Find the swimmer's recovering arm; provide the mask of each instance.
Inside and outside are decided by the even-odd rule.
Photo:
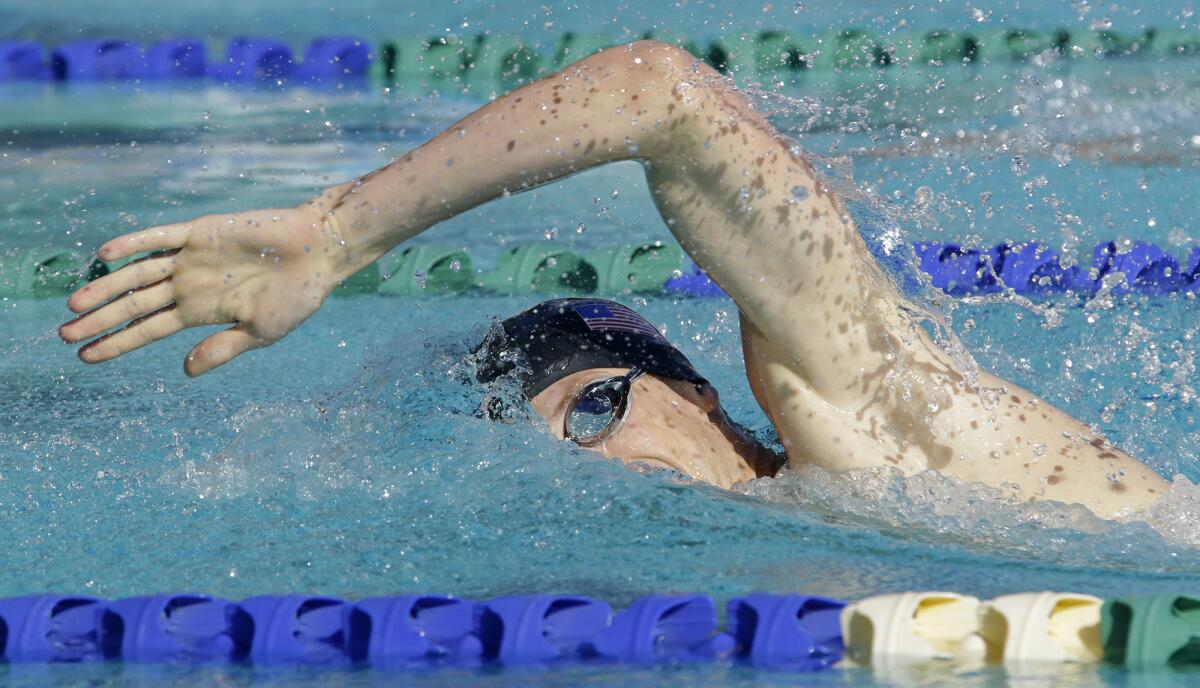
[[[493,101],[404,157],[358,180],[331,188],[301,207],[219,215],[140,231],[109,241],[99,249],[99,257],[111,261],[146,250],[169,251],[123,268],[85,286],[70,297],[68,307],[82,315],[59,329],[66,341],[83,342],[127,321],[129,326],[86,344],[79,352],[84,362],[103,362],[189,327],[234,322],[234,326],[203,341],[188,354],[184,369],[193,376],[207,371],[248,350],[277,341],[315,311],[338,282],[430,226],[506,193],[515,193],[612,160],[642,159],[661,211],[686,250],[730,293],[749,316],[769,324],[775,295],[835,287],[806,281],[806,262],[849,262],[843,244],[857,239],[833,197],[821,191],[805,159],[767,125],[726,80],[682,50],[663,43],[641,42],[604,51]],[[800,174],[804,188],[768,184],[771,176]],[[777,234],[782,223],[799,224],[803,229],[785,240]],[[785,266],[768,289],[762,268]]]

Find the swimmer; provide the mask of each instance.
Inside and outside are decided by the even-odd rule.
[[[1108,518],[1147,507],[1169,486],[1155,472],[1037,395],[984,371],[962,371],[913,318],[914,309],[875,263],[839,197],[823,183],[799,147],[773,129],[728,80],[678,47],[648,40],[603,51],[494,100],[384,168],[327,190],[299,207],[216,215],[135,232],[104,243],[98,256],[110,262],[142,251],[162,251],[92,282],[70,295],[67,306],[81,315],[59,328],[68,343],[92,339],[78,353],[86,363],[105,362],[190,327],[229,323],[233,326],[204,339],[185,356],[185,372],[197,376],[285,336],[317,310],[337,283],[432,225],[506,194],[529,189],[607,162],[640,160],[656,205],[680,245],[738,305],[746,371],[754,396],[778,432],[789,464],[811,463],[830,472],[889,465],[907,474],[930,470],[1007,489],[1019,499],[1079,503]],[[625,424],[596,445],[661,460],[623,442],[648,424],[660,424],[646,438],[684,453],[700,451],[701,439],[728,434],[712,387],[659,372],[639,359],[577,371],[532,396],[534,405],[558,431],[566,399],[597,382],[627,389]],[[753,452],[742,468],[696,467],[696,476],[723,486],[774,470]],[[689,470],[710,460],[695,456],[664,461]]]

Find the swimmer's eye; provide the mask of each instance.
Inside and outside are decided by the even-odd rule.
[[[643,373],[635,368],[625,375],[594,381],[584,386],[571,402],[564,419],[564,435],[573,442],[586,447],[596,445],[615,434],[627,418],[630,407],[630,391],[634,380]]]

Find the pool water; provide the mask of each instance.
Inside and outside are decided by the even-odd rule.
[[[204,333],[190,332],[103,366],[83,366],[54,331],[68,315],[61,300],[0,300],[0,596],[53,590],[115,597],[169,590],[197,590],[230,597],[299,590],[354,597],[427,590],[479,597],[522,592],[564,591],[599,596],[619,606],[649,592],[696,591],[723,599],[752,591],[798,591],[847,598],[911,589],[945,589],[983,596],[1052,588],[1107,596],[1193,587],[1200,564],[1200,509],[1196,354],[1200,305],[1186,295],[1030,302],[996,296],[960,301],[920,289],[913,295],[942,336],[959,337],[975,360],[1093,424],[1177,484],[1146,518],[1100,521],[1081,508],[1045,503],[1013,506],[997,491],[927,475],[904,479],[887,471],[835,476],[807,467],[726,494],[664,473],[638,474],[552,439],[535,418],[497,425],[476,415],[484,388],[472,381],[468,352],[492,322],[534,303],[527,297],[389,298],[372,295],[335,299],[291,337],[195,381],[182,375],[182,356]],[[1085,261],[1101,239],[1154,240],[1182,257],[1197,241],[1198,74],[1194,60],[875,73],[864,77],[755,85],[751,96],[850,193],[870,241],[899,251],[918,238],[986,245],[1005,239],[1041,241]],[[0,118],[0,252],[47,245],[93,249],[114,233],[218,211],[300,203],[316,190],[372,169],[418,144],[482,102],[477,95],[360,89],[282,90],[124,86],[4,86]],[[514,243],[542,242],[579,250],[632,240],[671,239],[654,210],[637,165],[621,163],[490,204],[436,227],[420,240],[464,246],[485,267]],[[403,681],[424,685],[649,685],[1018,683],[1166,685],[1184,675],[1133,676],[1111,669],[1060,667],[1035,677],[995,670],[956,675],[944,669],[839,672],[799,677],[724,665],[630,670],[609,667],[412,674]],[[715,382],[730,413],[768,443],[775,437],[745,383],[733,302],[626,296]],[[332,677],[321,670],[105,666],[13,668],[0,668],[10,683],[327,683]],[[337,682],[372,684],[396,677],[357,670]]]

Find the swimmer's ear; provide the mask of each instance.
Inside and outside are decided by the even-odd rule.
[[[269,345],[269,341],[256,337],[248,332],[241,324],[217,333],[203,340],[191,350],[185,359],[184,368],[187,375],[195,377],[228,362],[242,353]]]

